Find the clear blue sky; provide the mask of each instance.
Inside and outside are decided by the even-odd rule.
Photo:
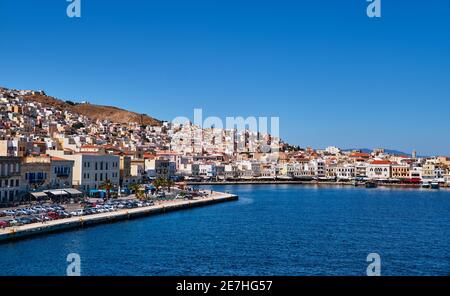
[[[319,148],[331,145],[343,147],[383,147],[408,151],[416,148],[419,154],[450,154],[450,0],[382,0],[382,19],[369,19],[365,13],[367,4],[365,0],[273,0],[269,1],[259,0],[126,0],[82,0],[82,19],[70,19],[65,15],[66,0],[0,0],[0,85],[13,88],[44,89],[48,94],[65,99],[88,100],[93,103],[114,105],[167,120],[180,116],[192,117],[194,108],[204,108],[205,115],[224,116],[280,116],[281,137],[294,144]]]

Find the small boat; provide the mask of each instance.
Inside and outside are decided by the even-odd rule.
[[[431,188],[431,184],[428,182],[423,182],[422,184],[422,188]]]
[[[430,186],[432,190],[433,189],[439,189],[440,188],[440,184],[437,182],[432,182]]]
[[[372,181],[369,181],[365,183],[366,188],[377,188],[377,183]]]

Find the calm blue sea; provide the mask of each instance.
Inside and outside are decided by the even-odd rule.
[[[215,190],[236,193],[241,197],[239,201],[161,215],[56,234],[0,245],[0,275],[65,275],[67,266],[66,258],[69,253],[78,253],[81,257],[81,271],[83,275],[365,275],[367,266],[366,258],[369,253],[378,253],[381,257],[381,275],[450,275],[450,191],[441,190],[379,189],[298,186],[294,185],[245,185],[241,186],[214,186]]]

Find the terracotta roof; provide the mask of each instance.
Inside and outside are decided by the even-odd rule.
[[[52,156],[51,159],[53,161],[69,161],[69,160],[58,157]]]
[[[154,154],[146,153],[144,155],[144,159],[154,159],[156,156]]]
[[[391,164],[391,162],[386,160],[375,160],[371,162],[371,164],[376,165],[387,165]]]
[[[368,158],[371,156],[367,153],[365,153],[355,152],[351,154],[350,157],[364,158]]]
[[[80,147],[83,148],[88,148],[86,149],[96,148],[97,149],[101,147],[94,145],[84,145]]]

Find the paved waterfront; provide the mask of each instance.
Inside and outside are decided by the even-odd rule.
[[[212,191],[208,197],[198,198],[191,200],[173,200],[159,201],[153,206],[130,209],[123,209],[112,212],[95,214],[87,216],[69,218],[50,221],[43,223],[37,223],[13,227],[9,227],[4,229],[0,229],[0,241],[13,239],[19,237],[33,235],[46,232],[68,228],[73,228],[88,225],[104,223],[118,219],[131,218],[137,216],[150,215],[183,208],[200,206],[216,202],[222,202],[236,199],[235,195],[219,192]]]

